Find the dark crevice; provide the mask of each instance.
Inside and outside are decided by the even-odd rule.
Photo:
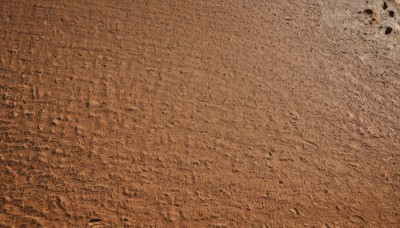
[[[385,34],[388,35],[392,33],[393,29],[392,27],[387,27],[385,31]]]
[[[375,12],[371,9],[365,9],[364,12],[365,13],[369,15],[371,15]]]
[[[92,223],[100,222],[103,220],[99,219],[95,218],[96,219],[90,219],[89,222]]]

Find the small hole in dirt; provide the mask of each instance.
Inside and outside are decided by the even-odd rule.
[[[392,27],[387,27],[385,31],[385,34],[388,35],[392,33],[393,29]]]
[[[394,17],[395,13],[394,11],[389,11],[389,15],[390,17]]]
[[[365,13],[369,15],[371,15],[375,12],[371,9],[365,9],[364,12]]]
[[[383,8],[385,11],[388,7],[387,3],[385,1],[383,4]]]
[[[99,219],[95,218],[96,219],[90,219],[89,222],[92,223],[100,222],[103,220]]]

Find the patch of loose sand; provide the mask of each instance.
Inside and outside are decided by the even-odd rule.
[[[122,226],[193,227],[307,226],[328,227],[394,227],[400,224],[400,141],[400,85],[398,12],[395,1],[387,1],[387,8],[383,10],[383,2],[318,1],[306,0],[257,1],[239,0],[217,1],[161,1],[151,0],[129,1],[4,1],[0,5],[0,226],[89,226],[118,227]],[[394,30],[385,35],[388,25]]]

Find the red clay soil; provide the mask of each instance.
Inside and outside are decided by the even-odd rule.
[[[393,1],[357,1],[277,0],[261,1],[247,0],[203,1],[187,0],[89,1],[37,0],[0,0],[0,227],[22,226],[65,227],[252,227],[400,227],[400,43],[398,2]]]

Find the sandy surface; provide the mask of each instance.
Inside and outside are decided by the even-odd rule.
[[[190,0],[92,1],[23,1],[0,0],[0,226],[91,226],[224,227],[300,226],[333,227],[400,227],[400,43],[398,2],[388,0],[384,8],[384,1],[250,0],[201,1]]]

